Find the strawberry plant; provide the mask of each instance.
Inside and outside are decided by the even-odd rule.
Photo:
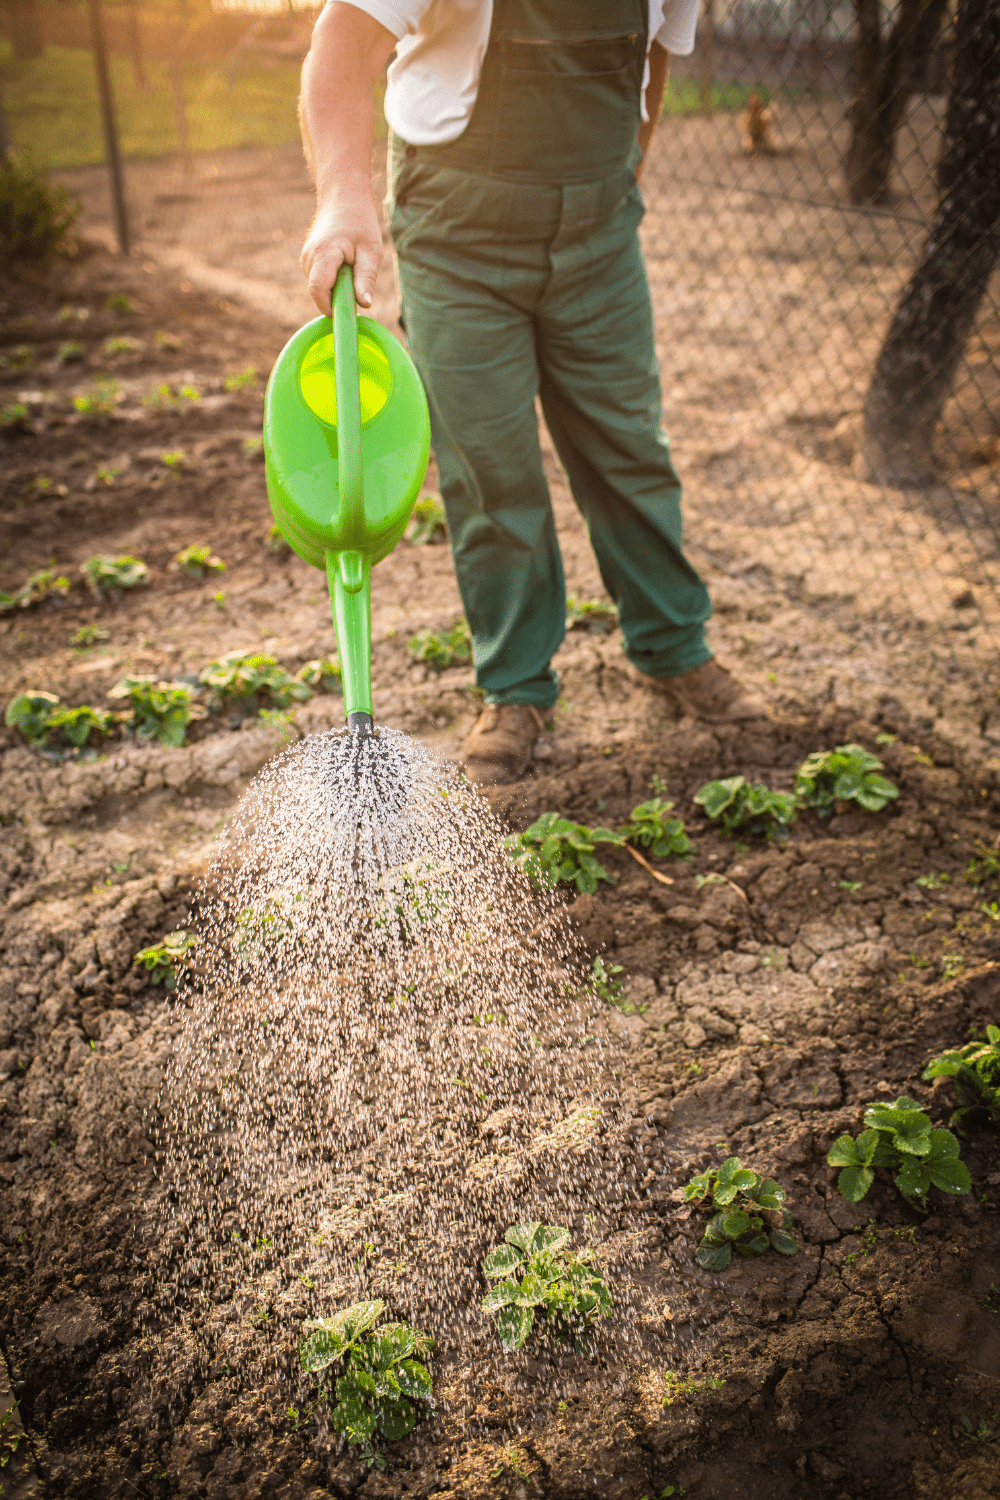
[[[76,396],[73,400],[73,405],[78,412],[85,416],[101,417],[110,415],[118,404],[124,400],[124,393],[115,381],[99,381],[94,384],[89,392]]]
[[[303,1325],[308,1334],[297,1350],[303,1371],[333,1380],[336,1399],[330,1423],[350,1444],[359,1447],[369,1466],[384,1467],[385,1459],[373,1443],[377,1436],[387,1442],[398,1442],[412,1431],[422,1410],[432,1405],[433,1386],[431,1374],[418,1356],[425,1356],[433,1347],[433,1339],[406,1323],[386,1323],[376,1330],[375,1326],[385,1309],[381,1299],[351,1305],[329,1318],[310,1320]]]
[[[18,694],[8,705],[5,714],[5,722],[8,727],[16,728],[33,744],[43,743],[51,717],[60,704],[60,699],[55,695],[43,690]]]
[[[31,574],[18,591],[13,595],[0,591],[0,613],[16,608],[25,608],[57,595],[62,597],[69,591],[71,584],[68,578],[57,573],[54,566]]]
[[[81,747],[87,743],[91,734],[107,735],[118,722],[117,714],[93,708],[87,704],[73,708],[57,708],[46,725],[45,740],[61,739],[76,747]]]
[[[793,1216],[782,1207],[787,1192],[777,1182],[742,1167],[739,1157],[730,1157],[718,1168],[712,1168],[693,1177],[684,1188],[684,1199],[716,1210],[706,1227],[696,1257],[697,1263],[707,1270],[721,1271],[730,1264],[733,1249],[745,1259],[765,1254],[769,1247],[784,1255],[796,1255],[798,1247],[789,1231]]]
[[[102,352],[109,357],[126,354],[137,354],[143,352],[145,346],[141,340],[129,335],[110,336],[102,343]]]
[[[618,615],[616,607],[608,601],[593,599],[581,599],[570,594],[566,599],[566,613],[565,628],[567,632],[579,628],[597,634],[607,634],[617,625]]]
[[[523,871],[538,889],[551,889],[562,882],[573,883],[581,893],[594,893],[600,880],[614,881],[595,855],[596,844],[605,843],[620,846],[625,842],[623,835],[606,828],[591,828],[564,818],[556,812],[546,812],[524,831],[506,837],[504,845],[513,863]]]
[[[878,1167],[894,1172],[896,1186],[903,1198],[920,1213],[928,1212],[926,1197],[931,1186],[949,1194],[965,1194],[971,1191],[970,1173],[959,1158],[959,1142],[952,1132],[936,1128],[916,1100],[901,1095],[894,1103],[874,1102],[864,1112],[864,1130],[856,1139],[846,1134],[838,1138],[827,1153],[827,1164],[839,1168],[838,1189],[849,1202],[860,1202],[872,1187]]]
[[[128,698],[132,712],[127,726],[139,739],[148,740],[155,738],[167,747],[178,748],[184,744],[188,725],[193,719],[203,717],[206,710],[193,702],[192,689],[183,683],[158,681],[152,676],[131,677],[126,675],[108,694],[113,699]]]
[[[973,1040],[961,1048],[947,1052],[931,1060],[921,1076],[926,1080],[942,1077],[952,1078],[958,1106],[948,1123],[957,1124],[972,1111],[984,1111],[995,1128],[1000,1129],[1000,1028],[988,1024],[985,1040]]]
[[[262,653],[236,650],[207,665],[199,674],[199,681],[212,689],[208,708],[217,713],[230,704],[250,712],[266,700],[271,706],[281,709],[290,707],[292,703],[308,701],[312,694],[308,685],[290,675],[273,657]]]
[[[532,1331],[537,1316],[546,1319],[545,1334],[554,1339],[572,1342],[578,1353],[587,1353],[596,1322],[612,1312],[613,1303],[604,1281],[592,1267],[593,1251],[589,1248],[574,1252],[569,1249],[570,1231],[563,1227],[532,1222],[511,1226],[504,1235],[504,1243],[493,1248],[483,1263],[484,1277],[494,1284],[481,1302],[483,1311],[496,1317],[495,1325],[502,1347],[510,1352],[522,1348]]]
[[[439,673],[458,662],[470,661],[471,657],[471,636],[467,621],[463,617],[444,635],[427,630],[412,637],[408,643],[408,650],[412,658]]]
[[[224,380],[224,390],[230,393],[255,387],[259,380],[259,372],[257,366],[250,364],[239,370],[229,373]]]
[[[115,590],[130,590],[148,582],[148,569],[145,563],[129,555],[123,555],[116,558],[94,556],[82,564],[80,570],[91,593],[99,600],[107,599]]]
[[[434,545],[446,542],[448,535],[445,509],[438,494],[430,494],[419,497],[414,507],[411,524],[407,532],[407,541],[416,546],[428,544]]]
[[[209,544],[192,544],[177,553],[174,562],[193,577],[202,578],[211,573],[220,573],[226,569],[226,563],[213,553]],[[168,455],[164,455],[165,461]]]
[[[28,405],[22,402],[15,402],[7,405],[0,409],[0,430],[12,430],[24,427],[29,420],[30,412]]]
[[[295,674],[296,680],[304,683],[311,688],[317,690],[324,687],[339,688],[341,683],[341,669],[337,655],[333,654],[307,661]]]
[[[898,797],[898,788],[881,774],[883,763],[878,757],[856,743],[837,746],[834,750],[814,752],[799,766],[794,786],[794,794],[800,806],[814,809],[820,817],[830,816],[838,802],[855,802],[865,810],[877,812],[883,810],[889,801]]]
[[[792,793],[773,792],[761,783],[748,783],[741,774],[727,779],[712,781],[702,786],[692,799],[709,818],[720,823],[725,833],[762,836],[775,843],[787,841],[789,827],[797,815],[796,799]]]
[[[164,935],[160,943],[141,950],[134,955],[133,964],[146,969],[154,986],[163,983],[165,989],[172,991],[176,989],[181,973],[191,962],[191,951],[198,945],[198,939],[183,929]]]
[[[619,830],[626,843],[640,844],[658,858],[677,857],[690,857],[691,845],[682,819],[667,817],[675,805],[671,802],[658,797],[633,808],[629,822]]]

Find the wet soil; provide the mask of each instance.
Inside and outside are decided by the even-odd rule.
[[[621,1078],[631,1122],[619,1143],[622,1195],[590,1229],[607,1251],[621,1296],[641,1289],[641,1336],[594,1359],[498,1356],[487,1337],[446,1340],[435,1352],[436,1411],[372,1473],[331,1433],[292,1360],[302,1307],[285,1307],[262,1322],[253,1301],[166,1319],[142,1200],[149,1193],[156,1096],[179,1021],[171,1000],[132,967],[134,952],[185,920],[215,832],[254,773],[285,739],[338,722],[340,699],[318,695],[286,724],[208,717],[180,751],[115,738],[90,755],[48,758],[3,731],[0,857],[0,1339],[27,1437],[7,1472],[53,1496],[120,1497],[531,1496],[633,1500],[663,1494],[853,1500],[866,1495],[973,1500],[997,1494],[1000,1394],[1000,1141],[978,1126],[962,1144],[974,1191],[917,1215],[883,1182],[856,1208],[840,1199],[824,1154],[838,1133],[858,1130],[868,1100],[911,1093],[943,1124],[954,1106],[949,1088],[920,1081],[928,1057],[1000,1018],[999,881],[991,874],[1000,783],[992,744],[909,710],[907,686],[830,700],[829,673],[839,642],[827,618],[792,606],[762,578],[708,569],[718,604],[713,643],[773,697],[774,721],[739,733],[676,721],[625,674],[617,635],[572,631],[559,657],[563,696],[531,779],[493,798],[498,816],[518,828],[548,808],[611,827],[665,783],[695,842],[692,861],[658,865],[665,886],[620,851],[607,851],[608,882],[570,904],[581,942],[621,970],[627,1004],[606,1014],[622,1041]],[[272,552],[259,448],[261,385],[225,390],[226,377],[253,364],[264,377],[281,336],[257,314],[95,254],[5,289],[3,406],[26,392],[27,418],[3,434],[0,588],[53,561],[74,583],[67,595],[0,620],[3,701],[28,685],[99,705],[122,673],[189,674],[224,650],[265,645],[290,669],[333,646],[321,578],[288,553]],[[373,624],[377,716],[452,754],[478,708],[470,670],[460,664],[437,677],[410,663],[405,642],[416,629],[449,627],[460,611],[446,548],[401,546],[376,575]],[[805,753],[852,738],[880,751],[902,795],[887,813],[800,818],[787,846],[735,845],[705,823],[689,800],[703,780],[739,772],[785,789]],[[800,1251],[705,1273],[694,1262],[702,1222],[679,1192],[689,1175],[732,1154],[787,1186]],[[123,551],[145,558],[149,586],[99,605],[76,580],[87,556]],[[571,591],[600,593],[585,536],[550,456],[554,499]],[[767,684],[770,645],[796,631],[804,647],[793,694]],[[204,540],[228,563],[225,575],[200,582],[170,567],[177,549]],[[125,391],[111,416],[88,419],[69,403],[106,371]],[[164,383],[200,392],[165,408],[142,401]],[[109,632],[90,648],[69,645],[83,623]],[[103,341],[127,334],[145,347],[109,355]],[[83,344],[82,362],[55,363],[66,340]],[[108,310],[114,292],[131,296],[135,312]]]

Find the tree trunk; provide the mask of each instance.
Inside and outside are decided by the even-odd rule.
[[[889,201],[896,135],[912,91],[921,85],[949,0],[901,0],[889,37],[882,37],[880,0],[854,0],[858,36],[854,59],[855,85],[850,111],[852,133],[845,164],[848,199],[855,206],[879,206]]]
[[[860,465],[870,479],[891,483],[926,483],[934,474],[932,449],[935,430],[989,279],[1000,258],[1000,0],[959,0],[953,89],[946,116],[944,148],[938,171],[939,205],[920,261],[904,293],[878,359],[866,403]]]
[[[40,11],[37,0],[7,0],[8,23],[15,60],[28,61],[44,56],[44,35]]]

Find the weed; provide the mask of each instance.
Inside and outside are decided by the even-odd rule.
[[[716,1391],[722,1389],[726,1382],[722,1378],[711,1376],[700,1379],[682,1376],[673,1371],[668,1371],[663,1376],[666,1393],[662,1400],[662,1406],[669,1406],[680,1400],[686,1399],[702,1391]],[[665,1493],[675,1493],[672,1487]],[[683,1489],[676,1493],[683,1494]]]
[[[988,904],[982,903],[980,909],[983,915],[993,922],[1000,922],[1000,906],[995,899]]]
[[[212,603],[220,611],[224,611],[226,604],[226,596],[225,591],[219,590],[213,596]]]
[[[547,1225],[537,1221],[511,1226],[504,1235],[504,1243],[495,1247],[483,1261],[483,1276],[494,1284],[481,1303],[484,1312],[496,1315],[496,1330],[503,1348],[509,1352],[522,1348],[534,1327],[536,1315],[546,1317],[546,1334],[554,1339],[571,1341],[579,1354],[588,1352],[593,1329],[599,1319],[609,1315],[614,1304],[603,1280],[591,1266],[593,1251],[588,1248],[575,1252],[569,1249],[570,1231],[562,1226]]]
[[[101,351],[107,356],[112,357],[119,355],[141,353],[145,347],[142,341],[132,336],[123,335],[119,336],[112,336],[104,340]]]
[[[170,409],[178,407],[185,401],[196,404],[200,399],[200,393],[195,386],[188,384],[182,386],[175,390],[169,383],[163,382],[143,398],[143,405],[155,409]]]
[[[54,253],[65,253],[69,247],[69,236],[82,208],[63,187],[52,187],[46,175],[26,152],[8,153],[0,163],[0,260],[7,261],[20,259],[40,263]]]
[[[440,634],[430,631],[422,632],[410,638],[407,649],[412,658],[436,672],[443,671],[458,662],[470,661],[472,655],[470,630],[467,621],[463,618],[458,620],[448,633]]]
[[[898,797],[898,790],[892,782],[878,774],[884,767],[879,758],[856,743],[849,743],[828,751],[814,752],[801,764],[796,775],[794,794],[800,806],[812,808],[821,817],[829,817],[838,803],[855,802],[867,811],[882,811],[889,801]]]
[[[984,1310],[993,1313],[1000,1312],[1000,1292],[997,1288],[995,1283],[991,1282],[985,1294],[979,1301],[979,1306]]]
[[[291,551],[290,545],[284,536],[279,526],[275,524],[270,527],[266,537],[266,544],[270,551],[281,554]],[[246,441],[252,443],[258,443],[257,439]],[[243,447],[247,450],[247,442]]]
[[[108,311],[126,314],[131,314],[137,312],[137,306],[128,294],[120,292],[110,294],[106,299],[105,306]]]
[[[107,599],[114,590],[130,590],[148,582],[148,569],[145,563],[129,555],[122,555],[117,558],[103,557],[92,557],[82,564],[80,570],[91,593],[99,600]]]
[[[16,428],[25,426],[30,416],[29,407],[23,402],[9,403],[0,410],[0,430],[12,430]]]
[[[958,977],[964,972],[966,961],[963,954],[945,952],[941,954],[942,976],[946,981]]]
[[[94,483],[107,487],[111,487],[123,471],[123,465],[110,465],[106,466],[98,466],[94,475]]]
[[[338,657],[334,654],[310,660],[303,665],[295,674],[296,679],[315,690],[321,689],[328,684],[332,687],[339,687],[341,683],[341,669]]]
[[[930,873],[923,876],[917,877],[914,883],[923,889],[936,890],[941,888],[950,881],[950,876],[943,872],[939,874]]]
[[[593,599],[581,599],[570,594],[566,600],[566,613],[565,628],[567,632],[578,628],[585,629],[594,634],[608,634],[618,623],[618,613],[616,607],[608,601]]]
[[[744,1258],[757,1257],[772,1248],[784,1255],[796,1255],[799,1246],[788,1232],[793,1216],[781,1207],[787,1193],[780,1184],[742,1167],[739,1157],[730,1157],[718,1168],[712,1168],[693,1177],[684,1188],[685,1202],[697,1201],[703,1206],[708,1198],[717,1211],[709,1221],[696,1256],[697,1263],[707,1270],[720,1272],[730,1264],[733,1248]]]
[[[863,882],[857,881],[842,880],[838,881],[838,888],[848,891],[851,895],[857,893],[862,887]]]
[[[57,366],[62,366],[82,360],[84,353],[84,345],[76,341],[65,341],[59,346],[55,359]]]
[[[961,1415],[958,1420],[956,1434],[960,1441],[991,1446],[996,1454],[1000,1455],[1000,1445],[996,1444],[1000,1436],[1000,1416],[995,1412],[990,1419],[981,1419],[976,1426],[966,1414]]]
[[[520,1464],[524,1461],[519,1451],[513,1447],[508,1447],[504,1452],[504,1456],[494,1469],[489,1473],[490,1480],[498,1480],[508,1469],[522,1480],[528,1480],[529,1474]]]
[[[14,595],[0,592],[0,613],[16,608],[26,608],[55,596],[65,596],[71,586],[69,578],[58,574],[54,566],[34,572]]]
[[[977,845],[975,854],[966,867],[963,878],[970,885],[977,888],[1000,878],[1000,858],[994,850],[990,850]]]
[[[312,696],[311,689],[303,682],[290,675],[273,657],[262,653],[236,650],[207,665],[199,674],[199,681],[212,689],[208,707],[216,713],[228,705],[250,709],[261,706],[264,699],[269,700],[269,706],[285,710],[295,702],[305,702]]]
[[[85,624],[78,627],[76,631],[69,637],[69,644],[74,647],[85,649],[109,638],[109,632],[94,624]]]
[[[772,792],[761,783],[748,783],[742,775],[705,783],[692,799],[710,819],[720,821],[724,832],[733,837],[737,830],[752,835],[763,836],[772,842],[781,843],[787,840],[789,827],[797,815],[796,798],[790,793]]]
[[[650,780],[650,790],[657,796],[662,796],[668,791],[668,783],[658,775],[654,774]]]
[[[75,397],[72,404],[78,412],[85,416],[94,417],[108,417],[124,399],[124,393],[115,381],[96,381],[89,392]]]
[[[594,893],[600,880],[613,882],[614,878],[595,857],[596,844],[605,843],[620,846],[624,843],[623,835],[604,828],[591,828],[563,818],[556,812],[546,812],[524,831],[507,837],[504,842],[513,863],[523,871],[538,889],[551,889],[563,882],[573,883],[581,893]]]
[[[658,797],[633,808],[629,822],[619,830],[624,842],[641,844],[657,858],[680,857],[690,857],[691,843],[685,832],[684,823],[679,819],[666,817],[675,804]]]
[[[136,953],[133,958],[133,965],[145,968],[153,985],[164,984],[165,989],[171,991],[176,989],[181,972],[191,963],[191,951],[198,945],[198,939],[182,929],[165,935],[159,944],[150,946]]]
[[[226,569],[226,563],[215,555],[208,544],[192,544],[177,553],[174,562],[193,577],[202,578],[211,573],[220,573]],[[169,455],[164,455],[165,462]]]
[[[446,514],[439,494],[429,494],[420,497],[415,504],[410,525],[407,534],[407,539],[413,546],[443,544],[448,538]]]
[[[419,1417],[415,1402],[432,1405],[432,1378],[426,1366],[415,1356],[428,1353],[434,1342],[425,1334],[404,1323],[387,1323],[376,1331],[374,1327],[384,1310],[383,1300],[356,1303],[329,1318],[305,1322],[306,1335],[297,1352],[304,1372],[319,1375],[329,1371],[328,1379],[335,1379],[336,1402],[330,1423],[350,1444],[358,1446],[370,1466],[384,1467],[385,1460],[372,1443],[376,1433],[387,1442],[395,1442],[410,1434]]]
[[[113,699],[128,698],[132,712],[128,727],[142,740],[157,739],[166,746],[176,748],[184,744],[188,725],[192,719],[203,717],[205,710],[193,702],[192,690],[186,684],[156,680],[153,676],[126,676],[108,694]]]
[[[589,982],[589,987],[598,998],[608,1004],[624,1008],[624,986],[614,977],[623,971],[623,965],[613,963],[608,969],[602,956],[598,955],[593,960]]]
[[[233,392],[255,387],[259,380],[259,371],[257,367],[251,364],[244,367],[227,375],[224,382],[224,391]]]
[[[958,1108],[952,1115],[949,1123],[958,1125],[971,1110],[984,1110],[995,1128],[1000,1129],[1000,1028],[988,1024],[985,1041],[973,1040],[960,1049],[949,1051],[934,1059],[925,1067],[922,1076],[925,1080],[949,1076],[953,1081]]]
[[[972,1185],[968,1170],[959,1158],[959,1141],[950,1131],[936,1129],[917,1101],[901,1095],[894,1103],[874,1102],[865,1109],[864,1130],[856,1139],[846,1134],[837,1139],[827,1154],[827,1164],[839,1168],[838,1189],[849,1202],[860,1202],[872,1187],[877,1167],[895,1172],[895,1183],[902,1197],[919,1212],[928,1213],[926,1197],[931,1185],[949,1194],[967,1194]]]

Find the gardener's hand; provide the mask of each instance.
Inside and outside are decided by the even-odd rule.
[[[305,153],[317,187],[317,215],[302,250],[301,261],[314,303],[322,314],[330,315],[332,288],[341,264],[353,264],[356,299],[361,306],[370,307],[382,255],[382,239],[371,183],[371,169],[374,126],[374,86],[397,42],[394,34],[352,4],[329,0],[316,23],[310,50],[303,67],[300,117]]]
[[[331,292],[341,265],[346,262],[354,267],[354,283],[356,300],[361,307],[370,307],[383,254],[382,236],[371,188],[362,186],[359,192],[337,192],[319,208],[302,250],[300,262],[308,281],[310,294],[320,314],[330,316]]]

